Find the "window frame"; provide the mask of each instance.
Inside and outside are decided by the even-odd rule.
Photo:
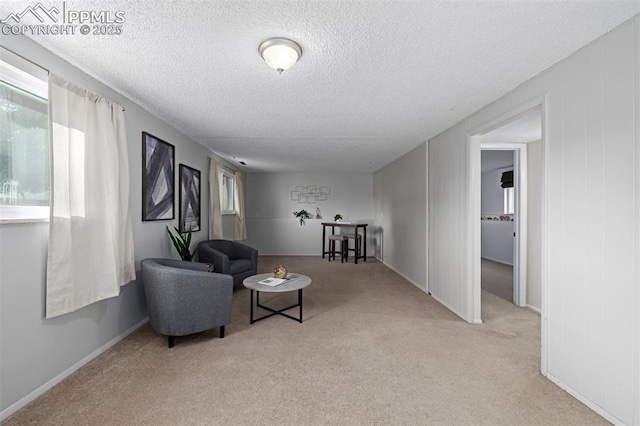
[[[6,85],[41,99],[48,103],[48,71],[26,59],[1,46],[0,47],[0,79]],[[38,223],[50,221],[51,196],[49,198],[49,206],[41,206],[0,205],[0,224]]]
[[[223,168],[222,175],[221,207],[222,215],[237,215],[235,196],[236,198],[236,178],[235,174]],[[227,205],[225,202],[226,196],[229,192],[226,188],[226,178],[231,180],[232,187],[230,192],[232,196],[231,202],[232,200],[233,209],[231,210],[226,209]]]

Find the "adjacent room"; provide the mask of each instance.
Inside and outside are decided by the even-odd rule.
[[[0,3],[0,420],[3,425],[44,424],[510,424],[640,424],[640,53],[640,4],[637,0],[553,1],[293,1],[39,1],[10,0]]]

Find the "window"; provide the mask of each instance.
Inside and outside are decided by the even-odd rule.
[[[504,214],[514,214],[515,212],[515,200],[514,187],[503,188],[504,194]]]
[[[0,64],[0,222],[14,222],[49,219],[49,152],[46,72],[38,67],[4,49],[0,49]]]
[[[223,171],[222,186],[223,189],[222,192],[221,209],[223,214],[235,214],[235,175],[225,170]]]

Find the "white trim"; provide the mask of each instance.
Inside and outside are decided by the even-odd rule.
[[[608,412],[600,406],[596,404],[591,400],[583,395],[579,392],[571,387],[567,385],[557,378],[551,374],[547,374],[547,378],[582,403],[601,416],[606,420],[614,424],[615,425],[624,426],[625,423]]]
[[[2,411],[0,414],[0,422],[5,420],[13,414],[40,396],[71,375],[85,365],[105,352],[113,346],[144,325],[150,319],[146,318],[141,321],[124,332],[114,338],[99,348],[59,374],[55,377]]]
[[[381,263],[390,269],[415,286],[420,290],[428,294],[428,293],[427,289],[422,287],[416,282],[410,278],[387,263],[381,260],[376,257]]]
[[[48,218],[35,218],[31,219],[27,218],[18,218],[14,219],[0,219],[0,225],[11,224],[21,224],[42,223],[49,223],[50,219]]]
[[[426,214],[425,221],[426,219],[425,234],[425,289],[428,294],[430,294],[429,271],[429,213],[429,144],[428,140],[424,142],[425,144],[425,156],[426,154],[425,163],[425,212]]]
[[[526,307],[527,308],[539,314],[541,314],[541,310],[531,305],[527,304]]]
[[[463,321],[468,322],[466,318],[459,312],[453,307],[438,297],[430,293],[428,294],[439,303],[452,312],[461,318]],[[475,324],[482,324],[482,320],[479,320],[475,319],[470,323]]]

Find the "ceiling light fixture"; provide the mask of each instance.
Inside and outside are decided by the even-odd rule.
[[[295,42],[285,38],[271,38],[264,41],[260,44],[258,49],[265,62],[272,68],[278,71],[280,74],[294,65],[302,55],[302,48]]]

